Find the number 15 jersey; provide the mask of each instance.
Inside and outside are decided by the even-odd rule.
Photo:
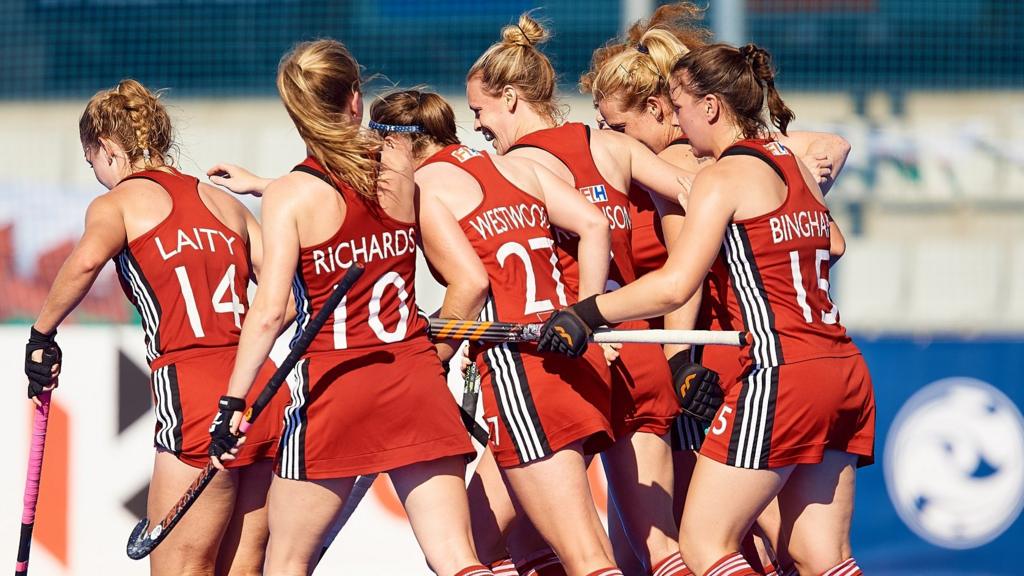
[[[155,227],[131,241],[114,259],[122,290],[139,311],[145,335],[148,362],[153,369],[175,361],[176,353],[188,350],[237,346],[243,319],[249,305],[246,291],[251,274],[248,247],[242,238],[213,215],[201,199],[198,189],[198,180],[171,168],[172,172],[149,170],[130,175],[127,179],[147,179],[160,185],[172,199],[171,213]]]
[[[742,368],[778,366],[815,358],[851,356],[860,353],[840,323],[838,309],[829,298],[830,230],[831,218],[827,207],[816,199],[803,179],[795,156],[779,142],[763,140],[742,140],[725,150],[721,156],[744,155],[757,157],[767,163],[787,185],[787,195],[781,206],[766,214],[733,222],[727,227],[722,250],[712,267],[712,287],[723,287],[704,297],[725,303],[724,318],[719,319],[721,325],[742,326],[751,333],[754,342],[743,349]]]

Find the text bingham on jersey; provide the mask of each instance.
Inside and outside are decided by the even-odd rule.
[[[772,235],[773,244],[789,241],[795,238],[823,237],[827,239],[830,235],[830,219],[827,212],[818,210],[801,210],[772,217],[769,222]]]
[[[312,254],[315,274],[332,273],[339,269],[347,269],[355,262],[366,263],[400,257],[416,251],[416,232],[414,226],[407,229],[397,229],[341,242],[337,244],[314,250]]]
[[[232,243],[239,238],[225,234],[220,230],[194,227],[189,230],[183,229],[178,229],[175,234],[176,238],[167,242],[168,246],[174,245],[172,250],[167,250],[164,244],[159,237],[154,238],[155,244],[163,260],[166,261],[186,250],[208,251],[212,253],[216,253],[218,244],[223,244],[230,254],[234,255]]]

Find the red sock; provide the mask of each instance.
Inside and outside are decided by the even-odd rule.
[[[458,571],[455,576],[494,576],[493,572],[487,567],[478,564],[469,566]]]
[[[862,576],[863,573],[857,564],[854,558],[852,557],[826,571],[822,576]]]
[[[489,567],[492,572],[495,576],[519,576],[519,572],[517,570],[515,565],[509,557],[501,560],[491,563]]]
[[[735,552],[720,559],[713,564],[704,575],[706,576],[760,576],[743,557],[739,552]]]
[[[694,576],[683,560],[680,553],[676,552],[655,564],[651,571],[651,576]]]
[[[591,572],[586,576],[624,576],[622,572],[618,568],[612,567],[601,569]]]
[[[554,551],[548,549],[532,555],[519,562],[516,567],[520,576],[566,576],[565,570]]]

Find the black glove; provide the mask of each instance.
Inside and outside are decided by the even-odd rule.
[[[55,379],[52,370],[53,366],[60,363],[62,358],[62,352],[55,339],[56,331],[49,335],[41,333],[32,326],[30,333],[30,337],[26,345],[25,364],[25,372],[28,379],[28,397],[33,398],[42,393],[45,387],[51,386]],[[33,352],[43,350],[42,362],[37,362],[32,359]]]
[[[682,411],[705,424],[713,421],[714,417],[724,400],[724,393],[719,383],[719,375],[714,371],[690,361],[690,351],[684,351],[676,354],[668,361],[672,373],[674,389]]]
[[[244,411],[246,407],[245,400],[240,398],[225,395],[221,397],[218,403],[218,411],[209,429],[211,440],[208,450],[210,455],[219,458],[236,446],[239,436],[231,432],[231,421],[234,413]]]
[[[573,305],[555,312],[543,325],[540,332],[538,342],[538,352],[555,352],[574,358],[581,356],[587,349],[590,336],[595,328],[605,325],[607,321],[599,311],[596,300],[598,296],[594,295],[578,302]]]

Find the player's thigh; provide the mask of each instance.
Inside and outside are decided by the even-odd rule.
[[[340,511],[354,484],[355,477],[318,480],[292,480],[275,476],[272,481],[268,497],[268,524],[270,533],[266,568],[268,573],[286,573],[297,565],[312,567],[312,563],[319,557],[325,535]]]
[[[213,569],[221,539],[229,522],[234,504],[237,484],[237,473],[230,471],[217,473],[201,495],[162,544],[150,555],[152,573],[157,576],[165,574],[202,573]],[[151,522],[159,522],[175,504],[200,473],[201,469],[184,464],[169,452],[158,451],[155,456],[153,474],[147,501],[148,513]]]
[[[758,470],[733,467],[704,456],[699,456],[692,476],[680,527],[680,546],[688,564],[704,569],[727,553],[738,551],[743,537],[750,528],[756,518],[776,494],[781,490],[794,466],[770,470]]]
[[[238,469],[238,487],[236,501],[231,520],[221,544],[218,559],[218,573],[230,576],[253,575],[261,574],[269,535],[267,519],[267,499],[269,487],[273,476],[273,460],[262,460]]]
[[[780,547],[786,549],[802,572],[823,572],[850,556],[849,533],[852,518],[855,487],[855,467],[858,456],[833,450],[825,450],[822,462],[818,464],[797,466],[779,497],[781,518]]]
[[[506,541],[509,529],[517,515],[509,493],[489,446],[480,457],[475,471],[468,486],[468,495],[474,541],[478,558],[486,565],[507,557],[508,553]]]
[[[577,442],[551,455],[525,465],[502,469],[522,509],[543,537],[549,542],[568,569],[575,565],[584,565],[595,562],[610,562],[610,544],[605,533],[597,528],[600,521],[591,495],[581,443]],[[558,514],[552,514],[551,510],[557,510]]]
[[[431,567],[440,575],[451,574],[477,562],[472,543],[472,534],[465,483],[465,459],[459,456],[452,456],[430,461],[412,464],[389,472],[389,476],[409,518],[413,531]]]

